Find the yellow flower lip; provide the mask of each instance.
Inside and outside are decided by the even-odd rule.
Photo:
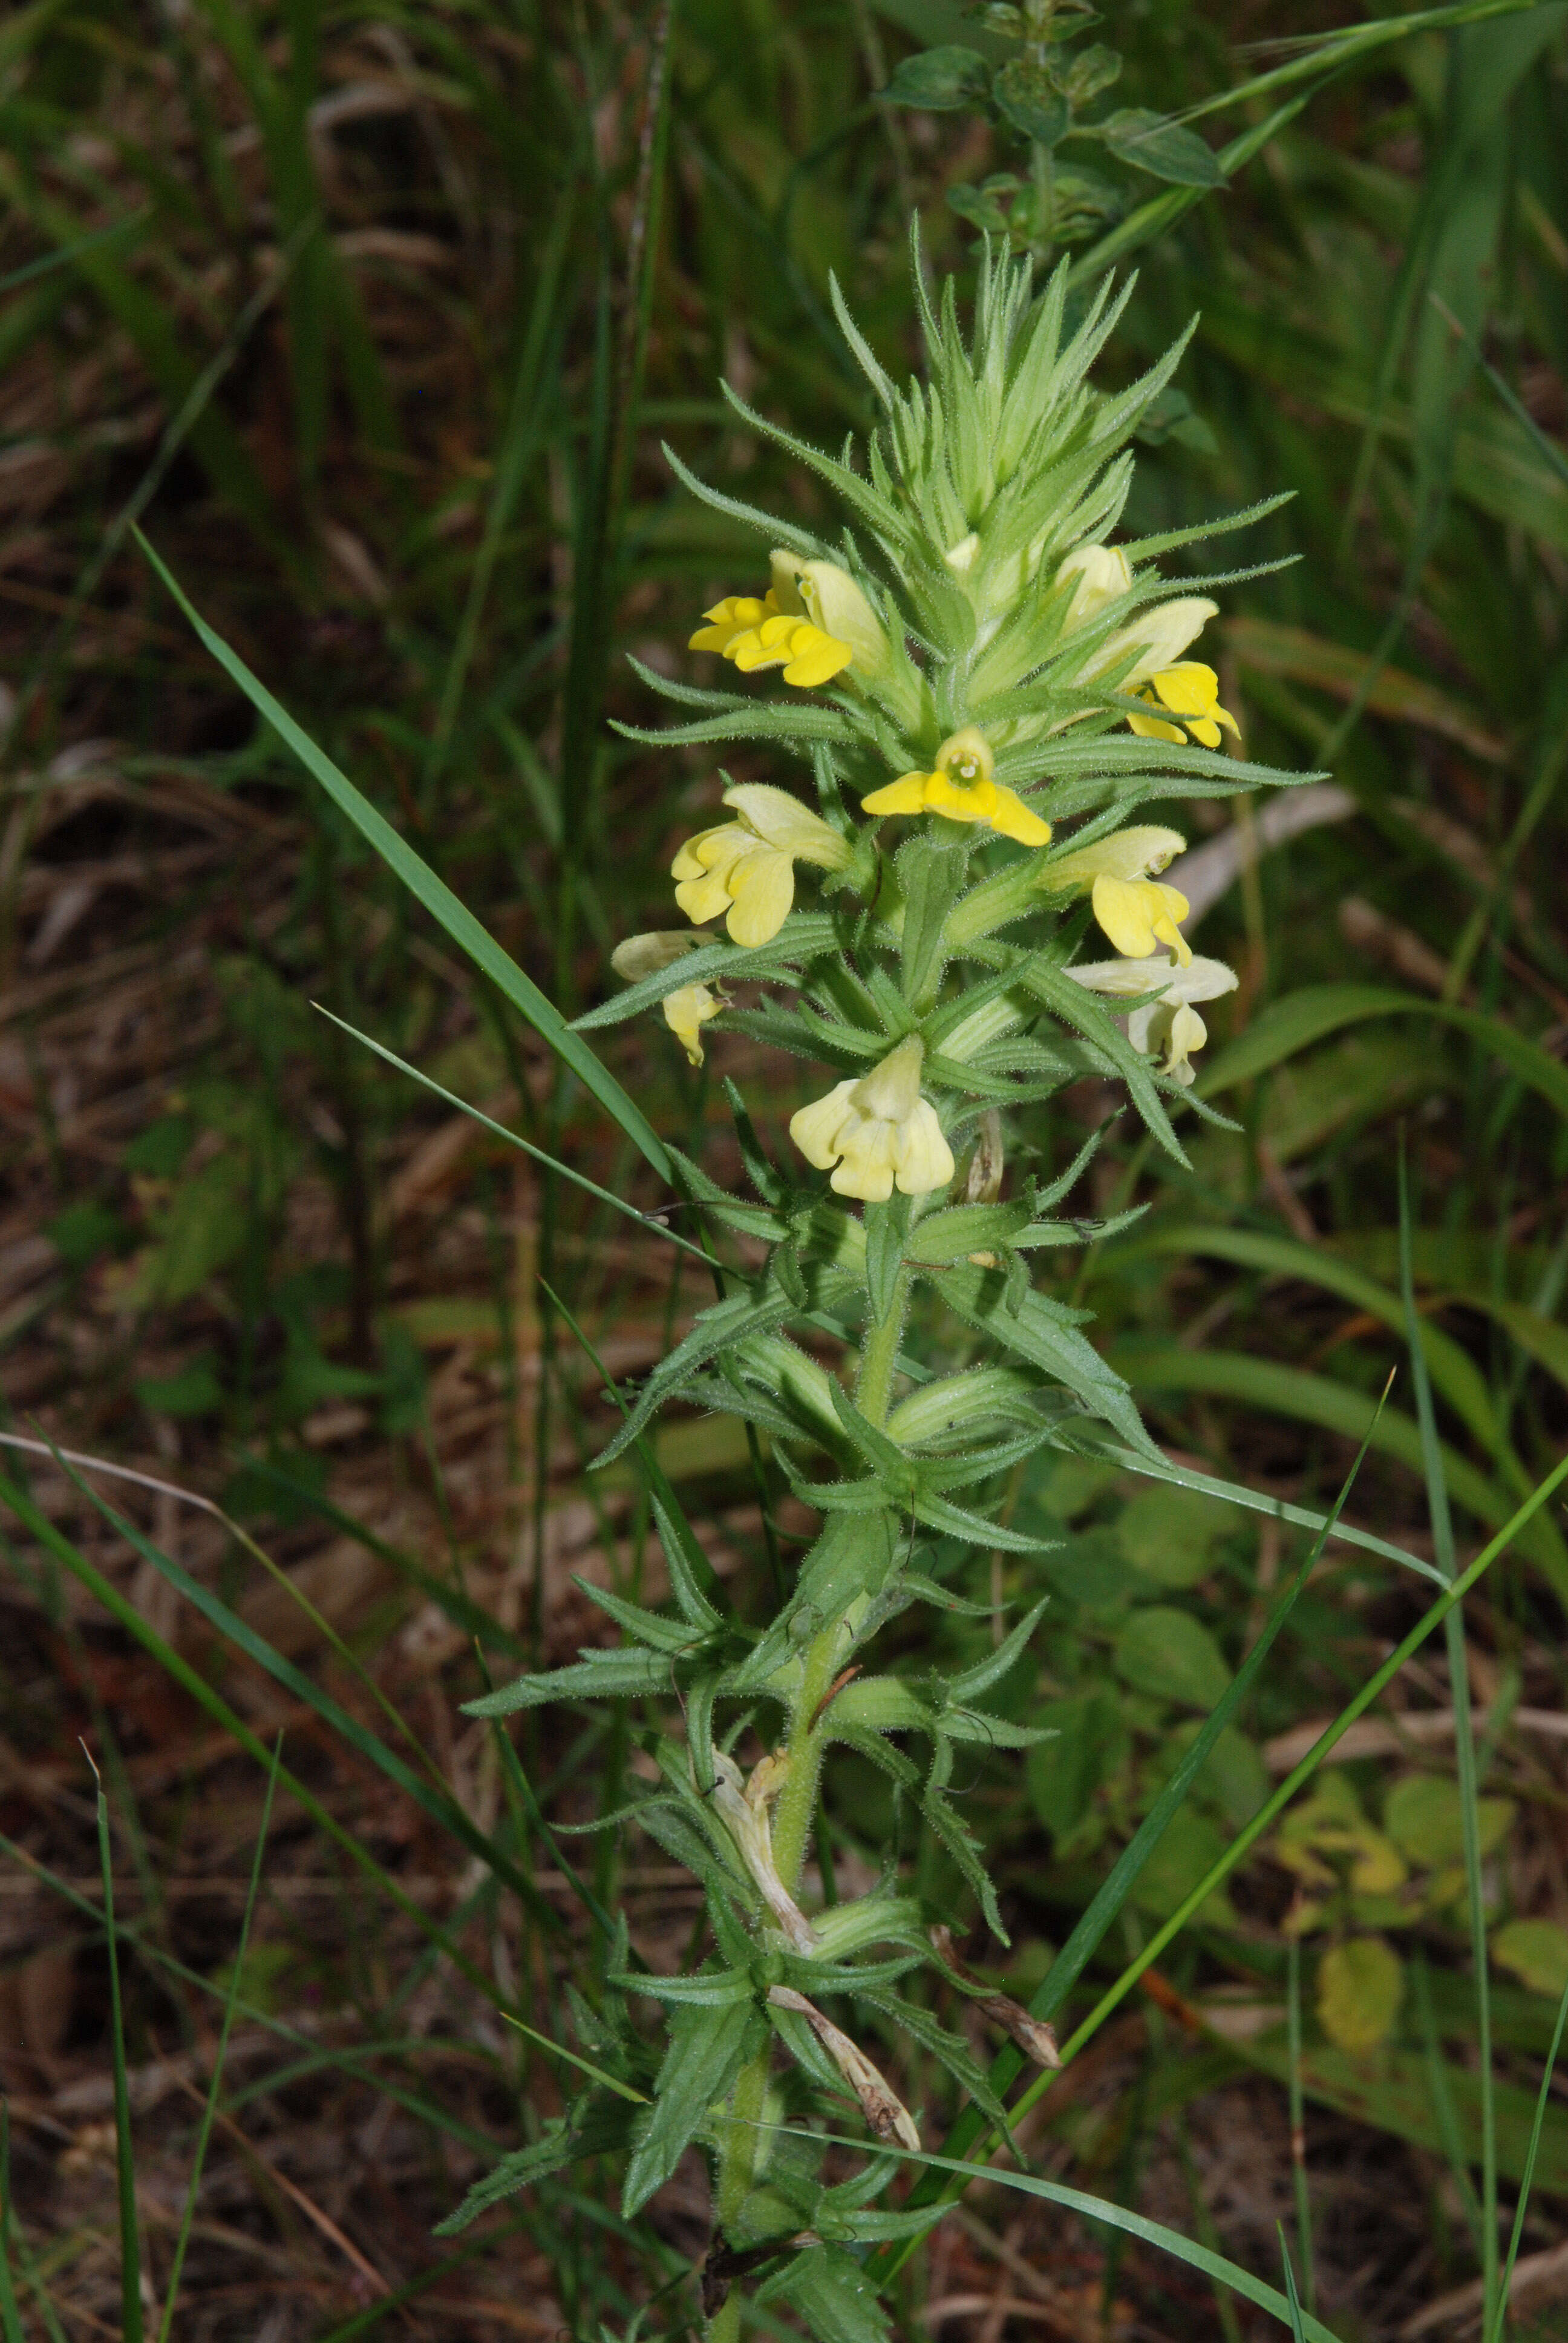
[[[1182,661],[1154,673],[1136,696],[1169,711],[1175,723],[1158,717],[1129,716],[1129,727],[1135,734],[1182,743],[1185,733],[1208,749],[1219,748],[1221,725],[1239,738],[1240,729],[1233,716],[1219,704],[1216,671],[1201,661]]]
[[[785,682],[801,688],[818,687],[853,664],[854,648],[813,622],[795,595],[796,608],[784,608],[777,585],[761,597],[728,597],[702,614],[707,623],[689,637],[688,648],[715,651],[747,673],[781,667]]]
[[[872,815],[936,813],[955,820],[984,824],[1028,847],[1048,844],[1052,830],[1012,789],[993,781],[994,760],[989,742],[978,729],[970,725],[950,737],[939,748],[933,772],[911,771],[866,796],[862,809]]]

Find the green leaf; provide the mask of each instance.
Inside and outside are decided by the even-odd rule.
[[[1113,1655],[1117,1671],[1135,1689],[1194,1708],[1212,1710],[1230,1687],[1232,1674],[1210,1631],[1187,1613],[1171,1606],[1154,1605],[1136,1612],[1118,1634]]]
[[[1464,1805],[1459,1785],[1446,1775],[1413,1775],[1394,1785],[1384,1804],[1383,1827],[1412,1865],[1432,1870],[1462,1860],[1464,1851]],[[1517,1808],[1512,1799],[1482,1796],[1475,1801],[1479,1852],[1483,1856],[1494,1851],[1510,1828]]]
[[[1023,57],[1010,62],[999,72],[992,85],[992,99],[1010,124],[1027,139],[1044,147],[1053,148],[1067,131],[1070,119],[1070,106],[1046,70]]]
[[[570,1031],[556,1008],[442,881],[197,613],[159,557],[137,529],[136,539],[206,649],[387,864],[490,980],[522,1014],[637,1147],[661,1179],[670,1182],[671,1165],[664,1146],[638,1107],[583,1041]]]
[[[565,2117],[548,2117],[539,2139],[502,2157],[490,2172],[470,2187],[459,2206],[434,2227],[434,2236],[457,2235],[490,2207],[584,2157],[617,2147],[624,2142],[631,2120],[624,2107],[618,2117],[614,2098],[593,2095]]]
[[[749,1999],[715,2012],[703,2007],[678,2009],[669,2022],[669,2039],[655,2086],[654,2104],[637,2121],[634,2147],[623,2184],[622,2210],[629,2219],[670,2176],[686,2147],[707,2123],[710,2108],[724,2096],[745,2057],[757,2016]]]
[[[1395,2025],[1403,1997],[1404,1974],[1401,1959],[1381,1937],[1359,1937],[1330,1948],[1322,1956],[1318,1973],[1317,2008],[1319,2018],[1332,2043],[1352,2057],[1367,2056],[1385,2040]]]
[[[1568,1933],[1560,1923],[1543,1919],[1512,1920],[1494,1931],[1489,1943],[1493,1962],[1513,1974],[1530,1991],[1559,1998],[1568,1988]]]
[[[891,2329],[879,2302],[876,2289],[858,2258],[836,2246],[822,2244],[796,2253],[758,2289],[757,2302],[787,2305],[804,2321],[816,2343],[890,2343]]]
[[[900,60],[889,84],[878,95],[885,102],[927,110],[946,111],[984,107],[991,87],[991,74],[985,59],[973,49],[959,45],[943,45]]]
[[[977,1252],[1000,1250],[1030,1225],[1030,1212],[1027,1204],[1019,1202],[1004,1204],[962,1204],[930,1213],[915,1227],[904,1244],[905,1258],[937,1266],[960,1261]]]
[[[1221,1499],[1167,1483],[1157,1483],[1140,1492],[1125,1506],[1116,1524],[1117,1542],[1127,1561],[1145,1577],[1170,1590],[1185,1590],[1204,1577],[1211,1567],[1214,1546],[1231,1525],[1230,1511]]]
[[[950,1308],[969,1324],[999,1339],[1005,1346],[1063,1383],[1091,1413],[1113,1425],[1141,1453],[1164,1461],[1141,1423],[1127,1385],[1056,1305],[1034,1292],[1025,1294],[1016,1313],[1006,1308],[1001,1276],[967,1264],[944,1270],[936,1282]]]
[[[1066,1837],[1083,1821],[1097,1790],[1123,1768],[1131,1751],[1131,1742],[1116,1695],[1107,1688],[1101,1687],[1063,1699],[1037,1704],[1030,1712],[1034,1724],[1055,1736],[1031,1750],[1025,1773],[1033,1812],[1058,1842]]]
[[[1196,132],[1147,109],[1122,109],[1093,126],[1096,135],[1120,161],[1141,169],[1161,179],[1192,187],[1211,188],[1224,184],[1225,172],[1221,160]]]
[[[864,1212],[866,1279],[872,1316],[880,1322],[893,1312],[910,1222],[910,1198],[898,1194],[884,1202],[869,1202]]]
[[[1568,1118],[1568,1070],[1543,1050],[1493,1016],[1451,1003],[1382,988],[1346,984],[1302,987],[1263,1011],[1241,1037],[1222,1051],[1196,1087],[1206,1099],[1266,1071],[1334,1031],[1381,1015],[1422,1015],[1433,1017],[1485,1043],[1494,1055]]]
[[[648,1696],[669,1694],[674,1684],[670,1659],[658,1652],[634,1647],[591,1654],[578,1664],[539,1674],[525,1676],[461,1706],[464,1714],[491,1719],[558,1701]]]

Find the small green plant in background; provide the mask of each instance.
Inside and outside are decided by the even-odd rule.
[[[959,44],[933,47],[901,61],[882,96],[889,104],[942,112],[971,111],[989,120],[1025,151],[1025,169],[993,172],[979,184],[950,186],[947,201],[960,216],[989,235],[1003,236],[1039,262],[1057,247],[1081,243],[1118,222],[1131,206],[1132,184],[1092,167],[1096,159],[1143,173],[1161,181],[1206,190],[1224,184],[1224,167],[1197,132],[1151,108],[1096,106],[1122,76],[1122,55],[1102,42],[1075,45],[1101,16],[1086,0],[982,0],[968,12],[1011,55],[997,66],[977,50]]]

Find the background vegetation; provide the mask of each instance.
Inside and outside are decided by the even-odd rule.
[[[622,1198],[663,1201],[550,1052],[453,952],[187,631],[130,532],[137,521],[217,629],[569,1015],[606,990],[610,945],[663,919],[673,845],[717,799],[700,755],[654,756],[606,728],[657,719],[622,654],[689,673],[694,613],[746,588],[752,543],[680,491],[658,450],[749,498],[808,511],[810,482],[738,430],[717,389],[825,442],[869,421],[827,300],[837,274],[890,365],[912,360],[906,231],[918,208],[935,266],[963,269],[988,177],[1020,161],[1005,122],[878,102],[900,62],[937,44],[1008,53],[943,0],[431,0],[322,10],[314,0],[42,0],[0,25],[0,638],[5,825],[0,837],[0,1345],[14,1438],[110,1461],[89,1473],[12,1446],[0,1600],[0,2056],[10,2125],[6,2332],[480,2336],[689,2331],[706,2191],[694,2164],[630,2226],[591,2166],[513,2199],[459,2240],[428,2235],[494,2158],[557,2105],[573,1984],[592,1998],[604,1965],[596,1910],[623,1900],[638,1948],[678,1966],[700,1918],[689,1877],[648,1843],[556,1837],[622,1805],[644,1759],[631,1723],[555,1716],[507,1744],[457,1715],[491,1669],[564,1659],[603,1632],[572,1574],[659,1597],[644,1493],[630,1473],[583,1482],[612,1419],[601,1376],[634,1374],[702,1299],[677,1254],[374,1060],[313,1003]],[[1051,1258],[1169,1452],[1288,1505],[1326,1505],[1392,1368],[1346,1519],[1271,1656],[1258,1693],[1141,1876],[1067,2013],[1070,2027],[1398,1640],[1432,1590],[1376,1541],[1450,1574],[1497,1530],[1561,1452],[1568,1354],[1568,940],[1559,782],[1568,755],[1568,8],[1424,20],[1297,82],[1299,51],[1337,12],[1135,0],[1099,26],[1127,59],[1117,101],[1171,113],[1233,157],[1220,192],[1105,170],[1078,249],[1084,273],[1135,250],[1141,280],[1111,357],[1123,379],[1201,313],[1173,399],[1143,450],[1129,526],[1138,534],[1249,503],[1282,487],[1296,498],[1242,542],[1294,566],[1223,594],[1223,696],[1252,754],[1333,777],[1291,839],[1239,801],[1174,817],[1204,857],[1201,944],[1243,972],[1201,1088],[1243,1126],[1194,1129],[1190,1178],[1114,1132],[1082,1186],[1086,1214],[1134,1197],[1152,1208],[1131,1233]],[[1300,2277],[1341,2336],[1473,2329],[1505,2236],[1568,1953],[1561,1510],[1546,1509],[1042,2100],[1023,2134],[1037,2170],[1143,2210],[1275,2278],[1287,2225]],[[1015,1493],[1017,1515],[1063,1538],[1016,1714],[1061,1726],[1029,1765],[985,1764],[966,1810],[997,1853],[1011,1952],[973,1936],[968,1956],[1032,1986],[1255,1637],[1271,1590],[1308,1549],[1276,1516],[1061,1461]],[[894,2285],[900,2332],[1208,2333],[1269,2322],[1200,2277],[1060,2209],[986,2185]],[[805,1520],[750,1463],[729,1420],[669,1422],[658,1455],[738,1603]],[[799,1073],[736,1037],[697,1076],[651,1024],[605,1052],[660,1129],[721,1176],[739,1171],[716,1077],[767,1091],[781,1127]],[[846,1762],[829,1785],[840,1875],[874,1870],[887,1836],[961,1936],[973,1916],[940,1853]],[[1521,2320],[1549,2326],[1568,2292],[1568,2127],[1553,2102],[1514,2275]],[[1086,1084],[1041,1115],[1025,1145],[1054,1165],[1116,1101]],[[971,1593],[1013,1604],[1040,1565],[985,1572]],[[119,1966],[106,1954],[99,1831],[106,1812]],[[902,2074],[928,2117],[951,2112],[940,2072]],[[1286,70],[1274,88],[1207,113],[1242,82]],[[1490,2057],[1474,1950],[1490,1937]]]

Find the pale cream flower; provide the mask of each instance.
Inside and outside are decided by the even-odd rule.
[[[611,954],[611,964],[616,973],[630,983],[660,972],[710,939],[685,931],[648,931],[626,939]],[[703,1062],[704,1053],[699,1027],[720,1011],[725,1001],[705,984],[698,983],[679,988],[665,996],[661,1005],[667,1023],[679,1040],[694,1067]]]
[[[779,1926],[796,1951],[809,1955],[816,1949],[817,1937],[778,1874],[771,1841],[771,1811],[789,1772],[789,1755],[781,1752],[764,1756],[747,1781],[733,1759],[715,1747],[711,1755],[716,1776],[712,1800],[741,1855],[748,1870]]]
[[[920,1095],[924,1048],[918,1036],[910,1036],[863,1078],[840,1081],[829,1094],[797,1111],[789,1127],[793,1141],[815,1169],[832,1172],[830,1184],[836,1192],[869,1202],[887,1202],[896,1182],[901,1192],[917,1196],[948,1186],[956,1168],[934,1108]]]
[[[1067,631],[1081,627],[1098,616],[1101,609],[1131,588],[1132,576],[1125,554],[1119,548],[1086,544],[1070,552],[1058,567],[1054,582],[1059,588],[1070,579],[1075,583],[1064,622]]]
[[[778,932],[793,904],[795,860],[804,860],[829,870],[844,868],[851,850],[840,835],[784,790],[764,784],[740,784],[725,790],[724,803],[735,809],[738,820],[698,834],[680,848],[671,866],[678,907],[696,923],[725,916],[729,934],[737,944],[751,948],[767,942]]]
[[[1041,874],[1040,884],[1053,892],[1091,890],[1096,920],[1118,950],[1134,958],[1151,955],[1162,943],[1185,964],[1192,956],[1177,923],[1188,915],[1188,900],[1173,886],[1160,883],[1148,874],[1163,870],[1186,844],[1180,833],[1157,825],[1137,825],[1055,860]]]
[[[1075,981],[1091,990],[1115,997],[1132,998],[1159,990],[1160,998],[1131,1011],[1128,1021],[1128,1037],[1142,1055],[1165,1051],[1164,1073],[1185,1088],[1195,1080],[1191,1056],[1207,1042],[1207,1028],[1192,1003],[1217,999],[1237,988],[1237,974],[1223,962],[1194,956],[1182,967],[1159,955],[1074,966],[1064,971]]]
[[[896,2141],[917,2154],[920,2147],[920,2134],[912,2117],[875,2065],[853,2040],[805,1996],[786,1986],[772,1986],[768,1993],[770,2004],[802,2017],[837,2065],[858,2098],[869,2127],[879,2138],[890,2144]]]

